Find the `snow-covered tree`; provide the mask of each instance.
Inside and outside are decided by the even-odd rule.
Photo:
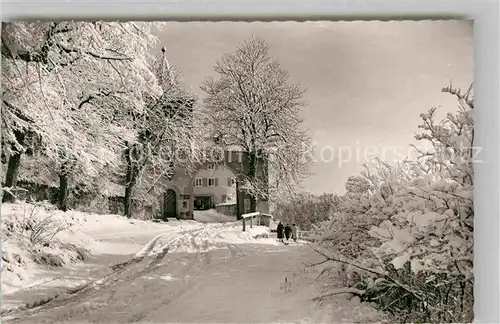
[[[396,316],[398,321],[451,322],[468,322],[472,321],[473,293],[473,202],[472,197],[473,175],[472,169],[473,147],[473,99],[471,89],[464,93],[450,87],[442,90],[457,97],[459,104],[458,112],[448,115],[440,122],[436,121],[434,108],[421,115],[423,132],[416,135],[418,141],[428,142],[427,150],[414,146],[421,155],[417,160],[394,164],[376,161],[359,176],[351,177],[346,185],[347,191],[337,215],[322,227],[321,246],[317,249],[328,260],[347,265],[342,273],[349,274],[346,284],[355,285],[359,294],[366,300],[375,302],[384,310]]]
[[[249,164],[249,172],[238,177],[241,182],[240,189],[246,190],[251,198],[250,209],[255,212],[257,197],[268,198],[274,192],[296,191],[304,177],[308,175],[310,158],[307,153],[310,148],[310,139],[302,128],[302,121],[299,115],[305,104],[302,99],[303,91],[298,85],[290,84],[288,73],[270,53],[268,44],[262,39],[254,37],[238,46],[235,52],[224,55],[215,65],[216,78],[207,78],[201,89],[208,95],[204,101],[207,119],[207,124],[213,135],[218,137],[221,143],[227,147],[236,147],[248,156]],[[267,163],[268,169],[263,168]]]
[[[158,202],[158,197],[164,190],[166,181],[170,180],[176,171],[181,167],[186,171],[192,171],[196,160],[200,153],[198,146],[202,129],[199,124],[199,111],[195,109],[195,97],[183,90],[179,75],[170,65],[167,59],[166,48],[162,48],[162,52],[155,61],[153,69],[161,87],[161,95],[157,97],[150,97],[143,111],[134,115],[133,123],[138,136],[136,141],[127,141],[125,153],[126,176],[125,183],[125,216],[132,217],[132,201],[153,205]]]
[[[276,203],[276,207],[273,216],[283,222],[283,223],[294,224],[298,225],[302,230],[308,230],[315,225],[328,220],[335,214],[341,201],[337,195],[329,194],[324,194],[317,196],[310,193],[303,192],[294,196],[293,199]]]
[[[61,208],[66,209],[65,199],[69,177],[76,181],[98,176],[103,167],[117,165],[124,141],[135,137],[134,129],[128,126],[129,115],[144,110],[146,93],[150,96],[158,96],[161,90],[157,84],[156,78],[148,66],[149,52],[157,40],[152,33],[155,23],[143,22],[67,22],[17,22],[4,24],[2,34],[2,128],[3,154],[9,157],[5,186],[14,188],[22,154],[33,141],[43,156],[53,161],[61,182]]]

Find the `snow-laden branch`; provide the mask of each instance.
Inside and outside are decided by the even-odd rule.
[[[422,114],[421,132],[416,135],[417,141],[426,143],[426,149],[414,146],[421,154],[417,159],[391,163],[375,159],[365,165],[365,170],[358,175],[349,177],[346,186],[346,194],[342,196],[333,217],[317,226],[318,240],[325,250],[317,251],[327,260],[333,263],[349,265],[339,274],[350,285],[363,285],[363,298],[378,303],[382,310],[398,314],[405,314],[406,318],[394,318],[406,321],[410,319],[428,322],[465,322],[470,319],[473,302],[473,220],[474,212],[472,195],[473,185],[473,116],[472,111],[474,107],[472,89],[464,93],[450,87],[442,90],[458,98],[460,104],[455,114],[449,114],[441,121],[436,121],[436,107]],[[372,276],[376,277],[382,281],[374,283]],[[320,275],[327,273],[331,267],[327,267]]]
[[[235,52],[224,55],[215,66],[216,78],[207,78],[201,88],[207,95],[204,101],[206,113],[206,126],[212,134],[222,139],[224,145],[239,147],[250,156],[251,166],[250,174],[245,175],[245,188],[253,196],[269,196],[268,183],[261,187],[263,181],[259,180],[256,173],[256,161],[265,161],[268,166],[268,175],[271,181],[270,187],[293,191],[299,187],[304,177],[308,175],[311,158],[307,153],[311,146],[309,137],[302,127],[302,121],[299,115],[305,104],[302,99],[303,91],[298,85],[290,84],[288,73],[280,65],[278,61],[269,54],[269,47],[266,42],[259,38],[253,38],[239,45]]]

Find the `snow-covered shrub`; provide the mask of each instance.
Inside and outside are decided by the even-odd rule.
[[[126,147],[125,143],[136,140],[137,132],[132,121],[143,111],[148,97],[161,95],[157,79],[150,68],[151,50],[156,46],[158,39],[152,32],[163,23],[143,22],[78,22],[74,21],[40,22],[12,22],[3,25],[2,60],[2,153],[8,166],[5,187],[15,187],[17,174],[25,156],[33,155],[38,163],[34,175],[44,169],[42,176],[54,176],[60,190],[60,210],[68,210],[67,197],[72,184],[90,183],[111,170],[120,169],[123,151]],[[14,201],[9,193],[6,200]],[[35,180],[30,176],[28,180]]]
[[[473,317],[473,201],[472,197],[473,179],[473,125],[472,110],[474,106],[470,90],[464,94],[449,87],[442,90],[457,97],[459,102],[459,110],[454,114],[448,114],[439,124],[435,120],[435,108],[421,115],[423,133],[415,135],[417,140],[428,142],[427,151],[414,146],[421,155],[417,160],[391,164],[376,160],[360,175],[351,177],[346,185],[347,192],[341,199],[340,209],[329,222],[322,224],[321,246],[317,249],[330,261],[342,264],[343,282],[358,289],[363,300],[376,303],[380,309],[389,313],[399,322],[471,322]]]
[[[297,224],[301,230],[314,230],[314,225],[327,220],[336,210],[339,200],[338,196],[331,194],[325,194],[318,196],[308,193],[299,193],[289,200],[278,202],[273,213],[274,218],[279,220],[285,224]]]
[[[44,201],[33,204],[24,203],[21,205],[17,203],[11,214],[3,215],[3,225],[6,232],[6,236],[10,236],[15,235],[22,236],[26,235],[29,239],[30,243],[35,245],[49,242],[59,233],[69,228],[73,225],[71,219],[66,219],[55,216],[56,207]]]

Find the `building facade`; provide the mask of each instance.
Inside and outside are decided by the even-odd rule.
[[[216,163],[208,163],[202,168],[200,168],[194,177],[193,189],[194,209],[197,210],[204,210],[213,208],[218,204],[230,202],[236,203],[236,180],[234,172],[225,165]]]
[[[207,162],[199,165],[196,171],[190,176],[183,168],[177,168],[173,176],[166,184],[166,190],[161,200],[160,205],[162,209],[160,215],[165,218],[193,219],[193,214],[194,210],[205,210],[215,208],[215,206],[222,203],[236,204],[236,216],[250,211],[250,200],[247,194],[237,190],[238,174],[247,174],[248,168],[248,163],[244,153],[236,151],[226,151],[223,160],[216,162]],[[257,210],[265,213],[269,213],[269,204],[267,199],[260,199],[257,203]],[[268,164],[260,163],[260,169],[265,168]],[[262,172],[263,175],[267,175],[267,172]]]
[[[249,174],[249,160],[247,155],[240,151],[226,151],[214,150],[221,153],[219,157],[200,163],[194,173],[190,175],[181,168],[176,168],[171,178],[166,181],[166,190],[160,199],[160,206],[161,210],[159,214],[163,218],[170,218],[193,219],[193,210],[204,210],[214,208],[218,204],[228,202],[234,202],[236,206],[236,218],[250,209],[250,200],[246,193],[238,190],[238,176]],[[175,81],[166,56],[166,48],[162,48],[162,53],[159,59],[159,80]],[[170,102],[166,110],[175,112],[177,107],[181,105],[193,108],[194,102],[191,98],[179,98],[179,100]],[[267,182],[267,163],[261,161],[258,165],[258,178]],[[267,200],[260,199],[257,204],[257,209],[263,212],[268,212],[269,208]],[[191,126],[191,121],[186,115],[186,124]],[[215,145],[220,144],[219,139],[214,139]],[[259,170],[263,171],[259,176]]]

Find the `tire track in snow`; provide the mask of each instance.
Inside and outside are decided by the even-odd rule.
[[[193,289],[199,281],[201,272],[204,267],[200,267],[201,263],[201,253],[187,253],[185,256],[168,263],[168,266],[172,266],[173,268],[169,273],[173,278],[177,278],[180,280],[169,290],[168,294],[161,294],[162,297],[158,299],[158,303],[149,302],[139,307],[140,312],[127,319],[127,322],[138,322],[144,319],[152,312],[169,304],[179,298]],[[155,285],[159,290],[163,289]]]
[[[170,249],[172,253],[175,252],[179,252],[180,249],[181,251],[183,246],[191,246],[193,242],[189,241],[188,242],[189,238],[193,238],[193,239],[201,233],[204,229],[205,228],[201,227],[180,232],[174,237],[170,239],[165,243],[163,243],[161,249],[160,247],[160,251],[161,251],[168,246],[169,246]]]
[[[140,263],[153,249],[158,241],[166,235],[171,234],[178,234],[185,235],[189,233],[199,231],[203,229],[196,228],[180,232],[164,233],[158,235],[148,242],[141,250],[137,252],[133,258],[123,262],[115,264],[110,267],[113,272],[101,277],[82,284],[75,288],[71,288],[64,292],[56,293],[50,296],[42,298],[33,302],[9,309],[3,310],[0,314],[3,316],[14,314],[20,312],[42,307],[47,305],[48,303],[58,301],[57,305],[53,305],[53,307],[57,307],[61,304],[71,302],[83,298],[85,294],[99,286],[103,286],[107,287],[111,284],[120,281],[117,277],[127,269],[135,264]],[[168,248],[163,255],[163,252],[169,244],[170,242],[160,250],[160,261],[168,252]],[[48,309],[53,308],[49,306]]]
[[[208,240],[205,240],[202,247],[203,247],[204,251],[205,252],[201,252],[201,256],[202,262],[204,266],[209,266],[211,262],[211,256],[208,249],[209,247],[209,245]]]
[[[92,291],[118,284],[127,280],[134,280],[155,270],[166,255],[170,252],[182,252],[183,248],[187,248],[187,252],[194,255],[188,258],[188,262],[184,270],[184,273],[191,271],[196,264],[200,262],[200,267],[199,271],[211,265],[211,255],[209,252],[211,247],[218,248],[228,248],[230,253],[231,258],[239,257],[239,248],[234,244],[230,244],[222,242],[216,242],[217,238],[223,239],[222,233],[235,226],[234,224],[226,223],[218,224],[202,225],[198,227],[177,232],[177,231],[162,233],[158,235],[148,242],[141,250],[137,252],[133,258],[124,262],[116,264],[111,267],[112,273],[69,290],[27,305],[23,305],[17,308],[3,311],[2,315],[10,314],[16,311],[32,309],[47,306],[38,310],[56,308],[62,305],[82,299],[90,295]],[[166,235],[170,235],[175,236],[166,240],[163,244],[159,251],[153,251],[158,244],[164,240]],[[152,261],[144,267],[141,265],[145,259],[149,259],[149,257],[153,257]],[[45,305],[52,301],[56,302],[52,305]],[[140,266],[140,269],[133,269]]]
[[[163,305],[166,305],[193,289],[203,277],[202,275],[206,270],[209,265],[205,260],[211,258],[208,251],[204,257],[201,253],[187,253],[185,256],[171,260],[165,264],[158,264],[167,253],[164,250],[164,254],[159,253],[148,257],[151,261],[146,268],[131,272],[128,277],[121,277],[114,288],[110,289],[102,289],[101,292],[96,291],[94,294],[85,296],[83,300],[76,300],[77,304],[65,305],[67,311],[63,310],[64,313],[59,315],[58,318],[65,317],[68,321],[82,319],[102,311],[96,311],[113,302],[112,297],[116,295],[118,290],[119,299],[128,298],[123,295],[125,289],[129,289],[130,284],[137,285],[143,291],[145,288],[150,294],[157,289],[166,289],[160,285],[148,282],[148,278],[145,278],[149,273],[159,269],[163,265],[166,269],[171,268],[169,275],[180,280],[175,283],[168,297],[163,294],[162,297],[154,301],[148,301],[136,300],[135,294],[128,295],[132,298],[122,305],[113,304],[114,313],[118,313],[123,312],[125,317],[130,316],[130,318],[126,318],[126,322],[133,322],[138,321],[147,316],[151,312]],[[128,314],[131,306],[140,311],[134,314]],[[105,314],[104,319],[109,321],[112,315]],[[98,321],[98,317],[92,319]],[[70,310],[75,308],[75,312]],[[159,280],[161,276],[157,275]]]
[[[137,252],[135,256],[138,257],[143,257],[150,253],[153,248],[159,239],[163,237],[167,233],[164,233],[160,234],[154,238],[142,249],[138,252]]]
[[[175,277],[184,275],[199,261],[199,255],[195,254],[190,254],[178,257],[174,256],[166,264],[159,264],[167,254],[168,250],[162,253],[158,253],[153,256],[149,256],[147,260],[151,260],[146,268],[140,269],[131,273],[126,277],[122,277],[110,287],[96,291],[92,294],[84,297],[69,305],[65,305],[64,313],[56,315],[59,321],[62,318],[69,322],[80,322],[89,319],[94,323],[101,322],[113,322],[113,318],[114,314],[121,317],[121,322],[134,322],[145,316],[151,311],[161,306],[161,296],[165,296],[159,292],[166,288],[163,284],[158,284],[157,281],[150,281],[150,279],[161,280],[161,275],[157,274],[149,277],[150,273],[159,270],[162,265],[166,270],[169,269],[169,275]],[[157,290],[158,299],[150,300],[143,300],[139,297],[145,290],[150,294]],[[130,292],[131,285],[137,287],[137,291]],[[181,287],[190,284],[182,282]],[[140,312],[132,316],[132,314],[139,310]],[[117,304],[114,298],[121,301]]]

